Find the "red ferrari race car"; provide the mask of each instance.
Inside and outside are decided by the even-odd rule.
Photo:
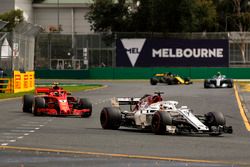
[[[92,113],[92,105],[87,98],[77,98],[69,95],[71,95],[71,94],[63,89],[63,88],[58,86],[58,84],[54,84],[52,88],[46,87],[40,87],[35,89],[35,95],[24,95],[23,98],[23,112],[32,113],[36,116],[44,115],[65,116],[71,116],[90,117]]]

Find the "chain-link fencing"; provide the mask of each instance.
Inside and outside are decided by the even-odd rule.
[[[243,32],[245,33],[238,32],[210,33],[206,32],[198,33],[154,33],[150,32],[148,33],[116,33],[110,36],[102,34],[94,34],[80,35],[78,34],[66,35],[55,33],[42,33],[37,37],[35,57],[35,69],[75,69],[73,70],[81,69],[87,69],[90,67],[102,67],[107,66],[112,67],[116,67],[116,48],[115,43],[116,39],[123,38],[150,38],[183,39],[229,39],[229,67],[243,67],[250,66],[250,32]]]
[[[36,69],[72,69],[76,70],[81,69],[88,69],[89,67],[110,66],[115,66],[115,47],[113,43],[109,44],[103,40],[103,36],[99,34],[93,35],[65,35],[54,33],[41,33],[37,38],[35,57],[35,65]]]
[[[41,31],[41,27],[25,22],[21,22],[23,23],[18,24],[13,31],[14,32],[0,33],[0,65],[4,70],[8,70],[12,71],[16,70],[25,71],[30,71],[34,70],[34,60],[35,42],[35,38],[37,34]]]

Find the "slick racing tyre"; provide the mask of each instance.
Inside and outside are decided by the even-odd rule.
[[[232,79],[228,79],[227,83],[228,85],[227,86],[228,88],[232,88],[233,86],[233,80]]]
[[[156,78],[151,78],[150,80],[150,84],[153,85],[157,85],[158,81]]]
[[[100,119],[101,125],[103,129],[111,129],[115,130],[119,128],[121,124],[122,116],[121,118],[121,113],[119,109],[110,107],[106,107],[104,108],[103,108],[100,115]]]
[[[224,126],[226,123],[224,116],[221,112],[210,112],[205,115],[206,119],[206,124],[209,126],[212,133],[208,135],[213,136],[217,136],[221,135],[221,132],[218,132],[216,129],[214,133],[214,130],[212,130],[214,126],[215,127]]]
[[[32,95],[24,95],[23,98],[23,109],[22,107],[23,112],[32,113],[32,108],[34,96]]]
[[[34,111],[33,112],[34,116],[40,116],[41,114],[42,113],[38,112],[38,109],[41,108],[45,108],[45,99],[41,97],[37,97],[35,98]]]
[[[80,98],[78,102],[78,108],[81,109],[88,109],[91,111],[89,112],[82,113],[84,114],[80,117],[86,117],[84,118],[89,117],[92,115],[92,105],[90,101],[89,103],[89,100],[85,98]]]
[[[166,125],[172,125],[172,119],[169,113],[168,112],[164,112],[159,111],[155,112],[152,118],[152,124],[151,122],[152,130],[153,132],[158,135],[161,135],[166,133]]]
[[[208,80],[205,80],[204,83],[204,88],[209,88],[209,85]]]
[[[223,114],[220,112],[210,112],[205,115],[206,117],[206,121],[209,126],[217,126],[221,125],[222,126],[226,124],[226,121]]]
[[[174,85],[178,83],[178,82],[175,81],[175,78],[168,78],[167,83],[169,85]]]

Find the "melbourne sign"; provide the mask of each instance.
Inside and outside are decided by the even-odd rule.
[[[119,39],[116,44],[117,48],[117,61],[116,63],[118,67],[227,67],[229,63],[228,46],[228,40],[180,40],[158,39]]]

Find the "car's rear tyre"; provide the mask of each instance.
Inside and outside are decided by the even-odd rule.
[[[23,112],[32,113],[32,108],[34,97],[33,95],[24,95],[23,98],[23,109],[22,107]]]
[[[205,80],[204,83],[204,88],[209,88],[209,85],[208,80]]]
[[[150,81],[151,86],[152,85],[156,85],[158,82],[159,81],[155,78],[151,78]]]
[[[34,111],[33,112],[34,116],[40,116],[41,114],[42,113],[38,112],[38,109],[41,108],[45,108],[46,103],[45,105],[45,99],[41,97],[36,97],[35,100],[34,107]]]
[[[169,113],[168,112],[164,112],[159,111],[155,112],[152,118],[151,127],[152,125],[152,130],[155,134],[160,135],[165,134],[166,132],[166,125],[172,125],[172,119]]]
[[[92,104],[88,99],[84,98],[80,98],[78,102],[78,109],[88,109],[91,111],[83,113],[81,116],[82,117],[86,117],[84,118],[89,117],[92,115]]]
[[[167,81],[168,85],[176,85],[174,84],[179,83],[175,81],[175,78],[169,78]]]
[[[115,130],[119,128],[121,124],[122,119],[120,110],[116,108],[108,107],[104,107],[106,108],[103,108],[100,115],[100,119],[101,125],[103,129],[113,129]]]

